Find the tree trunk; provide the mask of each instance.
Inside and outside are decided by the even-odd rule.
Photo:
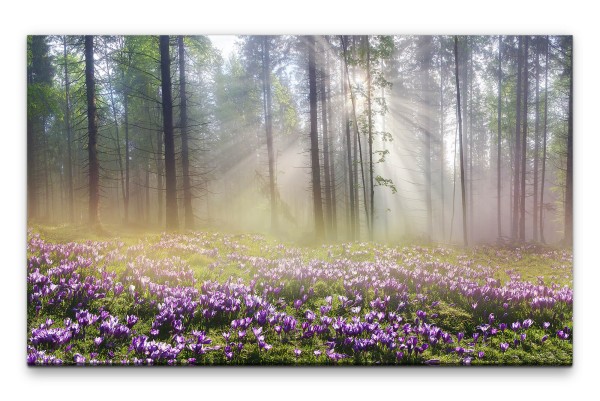
[[[130,154],[129,131],[129,126],[128,89],[125,89],[124,96],[124,117],[125,139],[125,147],[124,151],[125,155],[125,186],[124,203],[125,219],[125,223],[128,223],[129,219],[130,188]]]
[[[565,211],[565,245],[572,246],[573,242],[573,48],[571,42],[571,49],[569,69],[569,80],[570,78],[569,89],[568,131],[567,140],[567,159],[566,182]]]
[[[335,157],[335,150],[334,146],[335,140],[335,132],[333,132],[328,135],[329,143],[329,158],[331,181],[330,187],[331,195],[331,209],[332,214],[331,219],[331,234],[330,236],[333,241],[337,240],[337,209],[336,186]],[[332,113],[331,96],[330,69],[328,54],[325,61],[325,69],[326,73],[325,76],[326,82],[325,82],[327,97],[327,113],[329,120],[329,126],[331,126]],[[329,41],[327,37],[325,37],[327,46],[329,46]]]
[[[521,104],[522,58],[522,38],[520,35],[518,42],[517,80],[516,95],[517,96],[516,103],[516,133],[514,145],[514,168],[513,191],[512,233],[512,239],[517,240],[519,224],[519,212],[520,190],[520,173],[521,127]]]
[[[372,242],[374,238],[374,176],[373,151],[372,112],[372,104],[371,100],[372,90],[371,74],[370,59],[370,49],[369,36],[365,36],[366,56],[367,87],[367,112],[368,134],[369,169],[369,176],[370,182],[369,181],[370,194],[370,218],[368,218],[369,226],[369,238]]]
[[[468,175],[469,181],[469,203],[469,216],[468,220],[472,238],[474,234],[474,211],[475,207],[473,185],[475,180],[473,176],[473,150],[474,146],[473,123],[473,77],[474,73],[473,68],[473,52],[472,45],[469,45],[472,39],[467,42],[469,46],[468,47],[469,58],[468,63],[469,67],[468,74],[468,80],[464,83],[467,87],[468,99],[464,99],[468,110],[468,120],[469,124],[468,129],[468,135],[467,137],[469,141],[468,149],[469,153],[468,159],[469,163],[469,171]]]
[[[528,75],[529,77],[528,64],[528,51],[529,37],[525,35],[524,63],[523,61],[524,69],[524,83],[523,112],[522,144],[521,145],[522,149],[521,154],[521,183],[520,197],[521,195],[520,207],[519,238],[521,241],[525,241],[525,205],[526,195],[525,191],[526,175],[527,142],[528,118],[528,104],[529,82]]]
[[[145,182],[145,220],[147,225],[151,225],[150,216],[150,208],[151,210],[150,203],[150,164],[149,161],[146,167]]]
[[[464,172],[464,158],[463,145],[462,122],[460,98],[459,70],[458,63],[458,37],[455,36],[454,46],[456,86],[457,100],[457,104],[459,128],[460,165],[461,185],[462,209],[463,231],[463,238],[464,246],[468,246],[467,232],[466,211],[465,185]]]
[[[31,220],[36,218],[37,205],[36,188],[37,188],[36,175],[36,159],[35,134],[33,112],[31,109],[30,105],[32,101],[30,93],[28,91],[27,124],[27,177],[27,219]],[[34,83],[33,72],[33,66],[28,63],[27,70],[27,84],[29,88]],[[31,42],[28,40],[28,50],[33,47]]]
[[[544,101],[544,117],[543,140],[542,170],[541,175],[540,202],[540,216],[539,220],[540,228],[539,230],[541,243],[545,243],[544,232],[544,191],[545,181],[546,163],[547,141],[547,125],[548,103],[548,91],[549,49],[549,39],[547,35],[545,41],[546,46],[545,53],[545,78]]]
[[[501,151],[502,129],[501,120],[502,122],[502,36],[499,35],[499,48],[498,58],[499,62],[498,71],[498,86],[497,129],[497,202],[497,225],[498,239],[501,239],[502,235],[501,212]]]
[[[160,131],[157,131],[156,136],[157,145],[157,149],[155,153],[156,168],[157,174],[157,190],[158,224],[160,227],[163,223],[163,219],[164,201],[165,194],[163,191],[164,162],[163,157],[163,151],[164,133]]]
[[[100,194],[99,189],[99,165],[97,153],[97,114],[95,88],[94,59],[94,47],[93,43],[94,37],[86,34],[85,39],[85,74],[87,107],[88,133],[88,149],[89,187],[89,222],[91,226],[97,226],[99,223],[99,215],[98,211]]]
[[[420,45],[420,75],[421,95],[422,99],[421,104],[421,120],[419,124],[424,137],[425,179],[425,203],[427,214],[426,218],[427,234],[428,241],[432,241],[433,228],[432,191],[431,144],[432,109],[430,79],[429,70],[430,72],[432,61],[432,41],[431,36],[423,36]]]
[[[539,60],[540,56],[539,47],[539,38],[536,38],[536,56],[535,71],[536,75],[535,90],[535,133],[534,144],[533,187],[533,237],[534,241],[538,242],[538,171],[539,159],[538,155],[539,151],[539,125],[540,113],[539,106],[540,108],[539,97],[539,84],[540,76],[539,72],[540,68]]]
[[[272,92],[271,77],[270,54],[270,36],[262,36],[262,59],[263,105],[265,120],[265,126],[267,143],[268,157],[269,181],[270,200],[271,210],[271,230],[275,233],[278,229],[278,210],[276,180],[275,162],[272,127]]]
[[[72,167],[73,163],[72,156],[72,140],[73,142],[70,118],[71,111],[70,98],[70,86],[68,70],[67,49],[67,37],[63,36],[64,73],[65,85],[65,125],[67,136],[67,163],[66,170],[67,178],[66,176],[67,188],[67,211],[68,221],[73,224],[74,220],[74,199],[73,176],[73,172]]]
[[[185,59],[184,36],[178,36],[179,69],[180,87],[180,118],[181,140],[181,155],[183,175],[184,209],[184,227],[189,230],[194,230],[194,217],[192,205],[192,197],[189,160],[189,139],[188,128],[187,105],[186,77],[185,66]]]
[[[317,91],[315,53],[315,36],[309,36],[307,40],[308,48],[308,56],[309,90],[310,124],[311,160],[312,181],[313,203],[315,226],[315,234],[317,242],[324,240],[324,226],[322,202],[321,192],[320,171],[318,138],[317,115]]]
[[[178,229],[178,215],[176,175],[175,152],[173,122],[173,110],[170,68],[169,36],[164,35],[160,35],[161,77],[162,101],[163,122],[165,157],[166,198],[166,229],[170,231]]]
[[[341,74],[342,80],[341,84],[342,88],[342,93],[344,117],[344,129],[345,129],[347,164],[349,187],[350,220],[350,233],[349,237],[351,241],[355,240],[356,230],[355,203],[355,196],[353,167],[352,154],[352,147],[350,129],[350,117],[347,102],[349,78],[347,68],[347,48],[346,39],[344,36],[340,36],[340,40],[343,52],[343,61]]]
[[[445,237],[445,210],[444,177],[445,166],[444,149],[444,133],[445,129],[444,124],[444,96],[443,87],[444,83],[443,52],[442,46],[443,46],[442,40],[440,37],[440,51],[439,55],[440,69],[440,131],[440,196],[441,202],[440,206],[441,210],[441,235],[442,241]]]
[[[123,163],[121,155],[120,140],[120,135],[118,118],[116,104],[115,105],[113,86],[112,81],[112,77],[110,71],[109,60],[108,55],[109,53],[107,45],[105,41],[105,63],[107,74],[107,79],[110,102],[111,102],[111,109],[115,126],[115,130],[116,138],[115,142],[117,151],[117,161],[119,166],[120,180],[122,192],[123,200],[124,205],[125,203],[126,194],[125,187],[125,181]],[[117,196],[118,194],[118,186],[117,188]],[[117,197],[117,203],[118,201],[118,195]],[[117,208],[117,214],[118,212],[118,206]]]
[[[326,51],[325,46],[321,45],[319,47],[321,55],[320,60],[320,94],[323,147],[324,180],[325,188],[325,223],[326,231],[329,236],[332,230],[332,211],[331,188],[331,182],[330,159],[328,123],[327,114],[327,101],[326,82],[328,73],[326,70]]]

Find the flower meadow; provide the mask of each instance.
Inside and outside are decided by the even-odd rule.
[[[573,326],[572,255],[570,251],[532,246],[513,248],[481,247],[468,250],[430,246],[389,246],[366,243],[348,243],[305,248],[279,243],[258,235],[234,235],[208,232],[150,235],[142,239],[66,242],[50,240],[30,229],[27,246],[27,364],[32,365],[235,365],[260,364],[311,365],[572,365]]]

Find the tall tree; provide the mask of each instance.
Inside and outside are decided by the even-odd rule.
[[[549,63],[548,65],[549,57],[549,37],[546,35],[545,42],[545,72],[544,105],[543,143],[542,166],[541,179],[540,198],[540,213],[539,222],[540,226],[539,230],[541,243],[545,243],[544,230],[544,193],[546,169],[547,147],[547,132],[548,110],[548,79]]]
[[[349,88],[348,84],[349,80],[347,68],[347,44],[345,36],[340,36],[340,42],[342,49],[342,53],[343,61],[341,67],[342,104],[344,115],[344,121],[343,119],[346,147],[346,156],[348,176],[349,190],[350,220],[349,225],[350,239],[354,241],[356,232],[355,202],[354,189],[352,149],[351,135],[350,116],[349,109],[347,103]]]
[[[421,110],[420,114],[421,118],[419,125],[423,134],[424,140],[424,152],[425,194],[425,199],[427,214],[427,236],[430,241],[433,235],[432,185],[431,150],[431,143],[433,119],[432,113],[433,105],[431,101],[432,91],[430,80],[430,72],[433,57],[432,50],[432,36],[421,36],[419,46],[419,57],[421,100]]]
[[[458,37],[455,35],[454,40],[455,75],[456,81],[457,107],[457,111],[459,127],[459,132],[460,164],[461,188],[462,209],[463,231],[463,242],[465,246],[468,246],[467,232],[466,211],[465,183],[464,174],[464,156],[463,145],[462,122],[460,96],[459,70],[458,55]]]
[[[441,230],[441,239],[445,238],[445,205],[444,182],[445,173],[444,140],[445,127],[444,126],[445,115],[444,104],[444,85],[445,81],[444,58],[444,49],[445,43],[444,39],[440,37],[439,61],[440,75],[440,85],[439,89],[440,105],[440,135],[439,139],[440,143],[440,186]]]
[[[116,153],[120,176],[121,189],[124,205],[126,202],[125,175],[121,153],[121,146],[118,114],[116,100],[115,102],[113,79],[111,71],[111,67],[109,64],[109,59],[108,38],[104,38],[104,48],[105,52],[104,56],[106,71],[108,89],[111,111],[112,112],[115,129],[115,141]],[[118,195],[118,188],[117,193]]]
[[[184,227],[189,230],[194,229],[194,215],[192,205],[192,193],[190,175],[189,146],[188,112],[187,103],[186,72],[184,38],[183,36],[178,36],[179,75],[180,91],[180,119],[181,141],[181,159],[183,174],[184,210]]]
[[[516,240],[518,235],[519,222],[520,180],[520,165],[521,159],[520,155],[521,147],[521,112],[522,84],[522,66],[523,62],[522,51],[522,43],[523,39],[520,35],[518,39],[517,62],[517,75],[516,98],[516,132],[514,146],[514,168],[513,191],[512,225],[511,236],[513,240]]]
[[[497,118],[497,192],[497,222],[498,238],[502,238],[501,211],[501,154],[502,132],[502,36],[499,34],[498,41],[498,95]]]
[[[374,200],[374,175],[373,152],[373,135],[372,112],[372,89],[371,66],[371,48],[369,40],[369,36],[365,36],[366,58],[367,88],[367,117],[369,164],[369,180],[370,197],[369,195],[370,203],[370,218],[368,218],[369,228],[369,239],[373,242],[374,230],[374,209],[375,205]]]
[[[317,113],[317,89],[315,53],[316,53],[314,36],[307,37],[309,88],[310,128],[311,158],[312,185],[315,228],[316,240],[324,240],[324,224],[321,192],[320,171],[319,151],[318,136]]]
[[[67,213],[69,222],[74,222],[74,198],[73,175],[73,167],[72,144],[73,140],[70,116],[71,118],[71,111],[70,88],[68,63],[67,40],[67,35],[62,37],[63,45],[64,69],[65,93],[65,125],[67,136],[67,163],[66,170],[67,178],[66,176],[67,186]]]
[[[565,238],[565,245],[572,246],[573,242],[573,49],[572,38],[570,41],[570,59],[567,61],[568,65],[569,91],[568,110],[568,121],[567,144],[567,158],[566,181],[565,206],[565,230],[564,234]]]
[[[319,46],[320,54],[320,92],[321,114],[322,137],[323,145],[323,163],[325,191],[325,225],[327,234],[330,235],[332,229],[333,213],[331,193],[332,193],[330,157],[329,140],[328,119],[327,106],[328,102],[327,85],[328,74],[327,67],[327,50],[323,43],[326,39],[323,37]]]
[[[271,37],[266,35],[262,37],[262,61],[263,101],[268,157],[269,181],[269,188],[271,208],[271,228],[274,232],[278,230],[278,214],[277,195],[276,180],[275,161],[273,141],[272,122],[272,97],[270,47]]]
[[[100,197],[99,182],[99,164],[97,150],[97,138],[98,134],[97,121],[96,93],[95,88],[94,53],[94,37],[90,35],[85,35],[85,75],[86,87],[87,109],[88,131],[88,157],[89,179],[89,219],[90,225],[95,226],[99,225],[99,201]]]
[[[520,205],[519,234],[519,238],[521,241],[525,241],[525,220],[526,216],[525,211],[525,205],[526,195],[525,191],[526,175],[527,145],[528,115],[528,105],[529,83],[528,53],[529,37],[525,35],[524,60],[524,65],[523,72],[524,76],[523,101],[523,125],[522,129],[521,158],[521,174]]]
[[[159,39],[160,43],[160,56],[163,122],[165,158],[166,198],[166,230],[177,230],[178,226],[178,214],[176,176],[175,149],[174,142],[172,90],[171,85],[170,60],[170,39],[168,35],[161,35]]]
[[[540,144],[539,143],[540,136],[539,132],[540,114],[539,88],[540,74],[540,54],[539,37],[537,37],[535,41],[535,51],[536,55],[535,68],[535,121],[534,144],[533,187],[533,240],[537,242],[538,240],[538,182],[539,148]]]

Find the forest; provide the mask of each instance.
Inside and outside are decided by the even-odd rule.
[[[397,241],[415,239],[445,243],[537,242],[569,245],[572,241],[572,37],[333,36],[326,37],[248,36],[235,38],[235,49],[226,55],[210,41],[220,37],[78,36],[29,36],[28,41],[27,185],[28,221],[50,223],[129,225],[167,229],[213,227],[273,233],[293,239]]]
[[[330,35],[326,36],[100,36],[27,36],[27,200],[28,364],[34,364],[358,364],[572,364],[573,132],[573,40],[571,36]]]

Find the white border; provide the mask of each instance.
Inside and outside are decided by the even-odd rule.
[[[3,4],[2,45],[0,108],[1,170],[5,179],[2,201],[2,260],[1,347],[3,392],[10,398],[41,398],[50,400],[77,397],[91,400],[112,398],[167,399],[218,397],[242,399],[287,398],[297,399],[334,397],[338,399],[372,398],[440,395],[445,399],[488,398],[578,399],[597,386],[598,336],[597,297],[598,273],[596,228],[598,223],[597,154],[599,149],[598,108],[598,31],[597,14],[592,6],[553,0],[540,1],[504,0],[488,5],[481,1],[360,1],[352,0],[250,1],[240,0],[218,1],[92,1],[57,0]],[[26,34],[111,34],[188,33],[204,34],[278,33],[499,34],[574,34],[575,48],[575,364],[573,368],[450,369],[446,368],[403,369],[376,368],[342,369],[243,368],[227,369],[28,369],[25,365],[25,294],[24,259],[25,233],[25,40]]]

